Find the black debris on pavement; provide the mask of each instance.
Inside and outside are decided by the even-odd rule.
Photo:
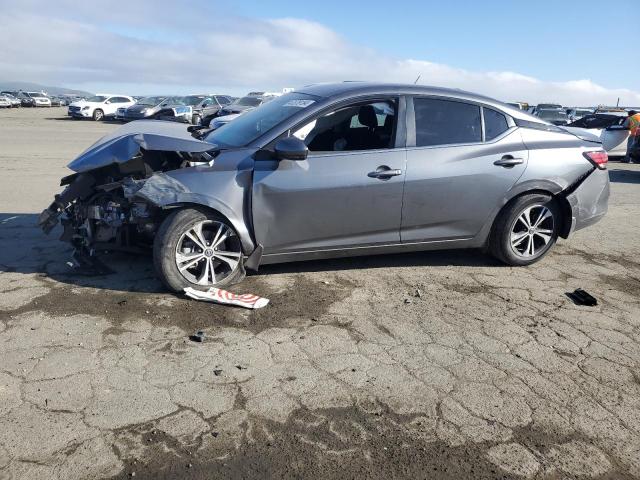
[[[189,338],[191,341],[200,343],[204,341],[205,337],[205,333],[202,331],[198,331],[194,334],[189,336]]]
[[[597,299],[588,293],[584,289],[579,288],[572,292],[567,292],[566,294],[575,304],[579,305],[590,306],[594,306],[598,305]]]

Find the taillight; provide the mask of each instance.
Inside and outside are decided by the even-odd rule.
[[[593,165],[599,169],[603,170],[607,168],[608,158],[608,154],[604,151],[600,150],[598,151],[594,151],[584,152],[583,156],[590,161]]]

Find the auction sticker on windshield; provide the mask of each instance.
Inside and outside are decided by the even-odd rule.
[[[314,100],[302,99],[292,99],[294,100],[290,100],[282,106],[286,107],[290,107],[305,108],[316,102]]]

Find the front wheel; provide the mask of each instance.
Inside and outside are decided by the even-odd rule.
[[[204,289],[211,287],[222,287],[240,282],[244,277],[243,255],[241,241],[232,225],[223,217],[214,213],[195,209],[184,209],[173,212],[163,222],[154,241],[154,265],[159,278],[173,292],[182,292],[185,287]]]
[[[197,126],[200,125],[201,117],[198,115],[193,115],[192,118],[192,124]]]
[[[96,109],[93,113],[93,117],[92,115],[94,121],[99,121],[103,120],[104,116],[104,112],[100,109]]]
[[[529,265],[539,260],[548,253],[557,240],[562,220],[562,215],[556,201],[550,195],[542,194],[526,194],[507,204],[498,216],[490,237],[488,247],[492,255],[508,265],[519,266]]]

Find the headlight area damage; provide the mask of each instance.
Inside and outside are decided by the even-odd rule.
[[[71,243],[75,248],[74,259],[82,265],[82,260],[94,255],[96,251],[112,251],[116,250],[136,252],[150,248],[159,225],[165,216],[160,199],[166,204],[167,196],[178,196],[186,191],[186,187],[163,172],[199,165],[211,165],[218,152],[216,146],[194,138],[185,127],[171,122],[141,122],[132,123],[99,141],[83,153],[68,166],[76,172],[62,179],[61,185],[66,187],[41,214],[38,223],[46,234],[50,233],[60,220],[64,229],[60,239]]]

